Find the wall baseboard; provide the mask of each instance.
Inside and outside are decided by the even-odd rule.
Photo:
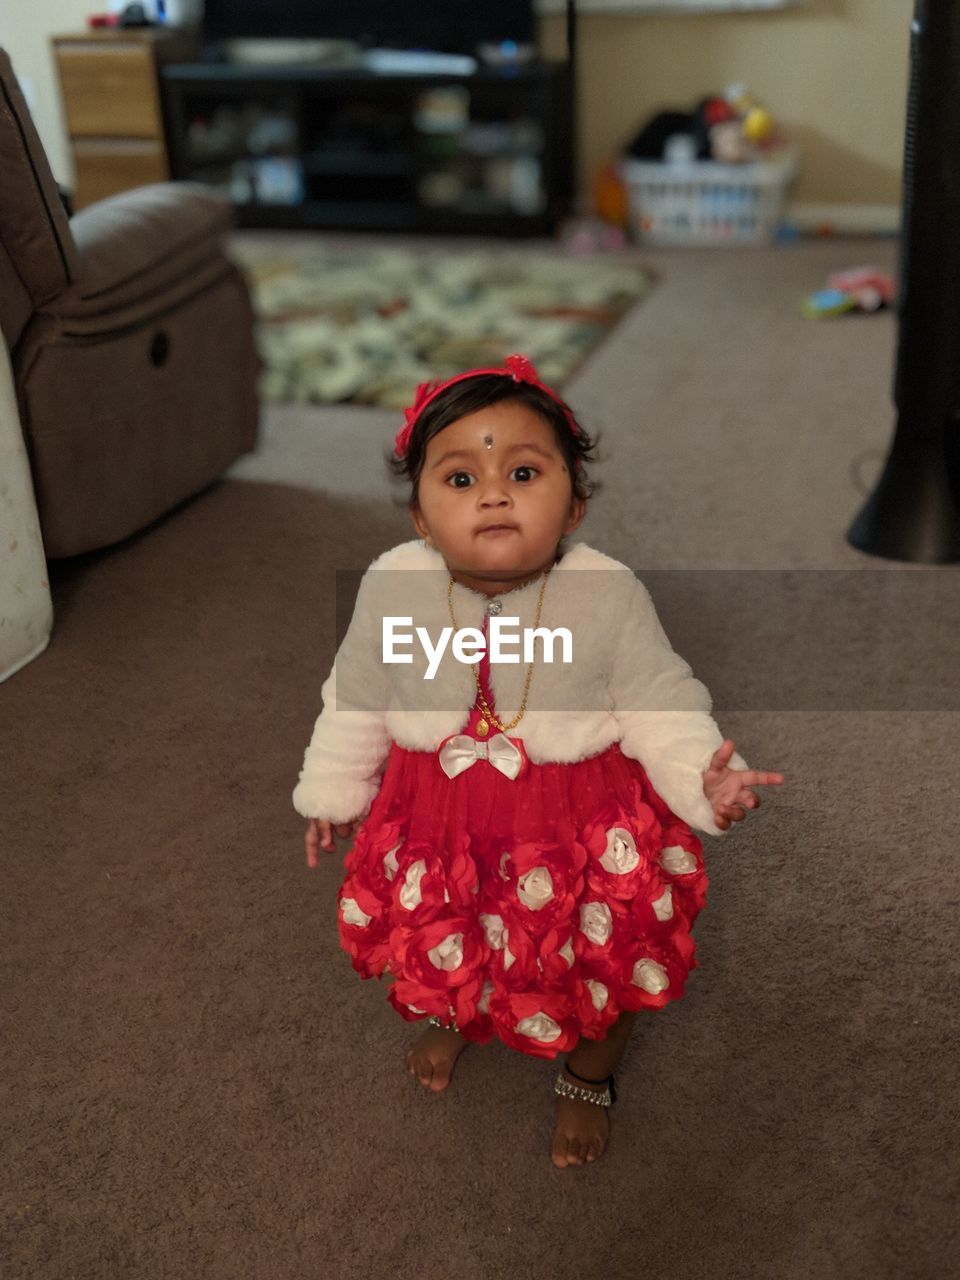
[[[829,226],[838,234],[898,234],[901,222],[901,209],[897,205],[788,203],[785,212],[785,221],[795,226],[802,231],[812,231]]]

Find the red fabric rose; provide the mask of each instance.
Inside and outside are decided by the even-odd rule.
[[[690,924],[682,902],[672,883],[667,883],[661,876],[655,875],[630,905],[631,931],[634,936],[646,936],[659,941],[666,941],[675,934],[687,932]]]
[[[453,991],[476,977],[479,969],[488,960],[489,948],[468,914],[447,913],[415,927],[395,927],[389,935],[393,958],[391,968],[398,978],[431,990]]]
[[[537,979],[537,948],[521,919],[507,907],[501,906],[490,911],[482,910],[477,918],[483,931],[490,955],[488,966],[489,975],[498,986],[513,990],[527,990]]]
[[[394,821],[373,826],[365,825],[358,832],[354,846],[345,860],[345,868],[360,883],[377,896],[385,909],[392,901],[393,885],[398,867],[398,859],[403,847],[402,824]]]
[[[488,879],[486,887],[488,895],[503,904],[505,909],[516,916],[531,937],[540,937],[563,920],[571,917],[584,886],[583,869],[587,860],[586,850],[578,841],[567,844],[526,842],[515,846],[501,855],[501,866],[496,876]]]
[[[466,1039],[479,1043],[486,1043],[494,1037],[494,1027],[489,1012],[489,1001],[495,989],[494,983],[488,979],[479,976],[454,992],[454,1004],[456,1015],[456,1021],[461,1033]]]
[[[418,982],[398,979],[392,984],[387,999],[404,1019],[411,1022],[419,1021],[428,1016],[436,1016],[446,1023],[455,1023],[464,1038],[477,1043],[486,1043],[494,1036],[493,1024],[488,1012],[489,997],[494,988],[492,983],[477,973],[456,990],[432,989]]]
[[[659,848],[656,855],[657,871],[664,883],[672,886],[674,907],[682,913],[689,927],[705,904],[709,882],[705,871],[702,853],[702,843],[688,828],[677,823],[664,829],[661,835]]]
[[[436,1016],[446,1020],[451,1018],[449,992],[445,990],[436,990],[425,987],[420,983],[397,979],[390,986],[387,998],[399,1014],[407,1021],[419,1021],[428,1016]]]
[[[438,913],[461,908],[473,908],[478,882],[476,866],[468,851],[469,837],[463,836],[461,840],[440,852],[421,842],[406,842],[399,851],[397,870],[392,880],[390,914],[391,924],[407,927],[422,923]]]
[[[652,810],[648,805],[639,805],[635,814],[611,807],[602,819],[585,827],[582,838],[590,856],[588,867],[588,881],[593,892],[606,899],[629,900],[642,891],[653,872],[653,856],[658,844],[658,826]]]
[[[539,939],[537,962],[537,968],[542,982],[546,987],[572,993],[578,980],[579,960],[576,949],[578,944],[574,927],[568,920],[550,930]]]
[[[608,984],[595,977],[587,977],[577,983],[575,998],[575,1012],[581,1028],[581,1034],[592,1039],[603,1039],[610,1027],[619,1017],[622,1010]]]
[[[509,1046],[529,1055],[551,1059],[574,1048],[579,1038],[579,1033],[573,1001],[569,995],[547,992],[512,992],[497,988],[490,997],[490,1013],[497,1035]]]
[[[607,969],[612,953],[621,951],[623,944],[623,937],[629,915],[629,905],[616,899],[605,900],[600,897],[591,896],[579,904],[574,923],[577,935],[577,950],[582,963],[592,968],[598,965]]]
[[[389,926],[378,898],[353,877],[348,877],[341,887],[338,902],[338,929],[341,945],[351,957],[355,969],[364,977],[379,976],[386,968],[390,955]]]
[[[685,958],[676,945],[664,946],[648,941],[636,945],[627,952],[621,963],[617,996],[623,1008],[634,1011],[663,1008],[669,1001],[682,998],[689,969],[695,966],[692,940],[685,935],[680,935],[684,940],[681,947],[688,953]]]

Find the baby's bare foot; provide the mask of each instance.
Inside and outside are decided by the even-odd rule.
[[[610,1123],[607,1108],[577,1099],[558,1096],[555,1128],[551,1158],[555,1166],[560,1168],[594,1162],[603,1154],[609,1137]],[[565,1073],[565,1078],[573,1084],[588,1088],[582,1081],[573,1079]]]
[[[417,1076],[422,1084],[434,1092],[443,1091],[449,1084],[454,1064],[467,1043],[464,1037],[452,1028],[428,1026],[407,1053],[405,1063],[408,1072]]]

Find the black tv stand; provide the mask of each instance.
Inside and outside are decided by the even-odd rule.
[[[168,65],[161,72],[172,176],[208,183],[231,197],[241,226],[389,230],[515,235],[549,235],[571,205],[573,176],[570,76],[568,65],[538,61],[502,69],[481,68],[469,75],[435,72],[402,74],[298,64],[205,63]]]

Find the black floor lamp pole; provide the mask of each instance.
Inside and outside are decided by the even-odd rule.
[[[960,66],[960,4],[955,0],[916,0],[911,39],[911,70],[906,122],[899,299],[899,336],[894,393],[898,416],[893,442],[879,483],[848,532],[849,541],[857,548],[887,558],[926,563],[946,563],[960,560],[960,97],[956,89]]]
[[[576,198],[578,158],[578,138],[579,134],[577,118],[577,14],[575,0],[566,0],[566,33],[570,110],[570,152],[574,172],[571,176],[571,196],[573,202]]]

